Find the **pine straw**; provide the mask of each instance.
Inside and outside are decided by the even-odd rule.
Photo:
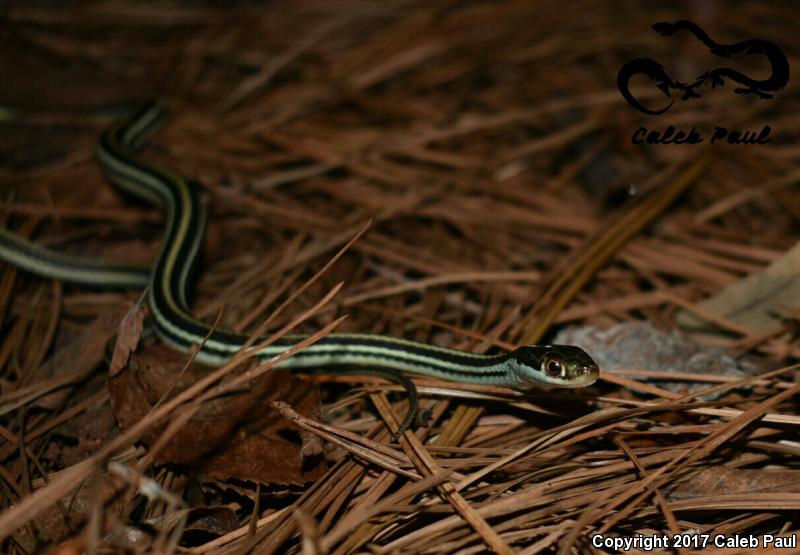
[[[616,72],[626,60],[657,52],[670,67],[704,54],[690,45],[675,53],[648,25],[690,17],[727,43],[768,33],[796,61],[797,12],[764,5],[705,4],[696,13],[585,1],[564,8],[561,2],[436,3],[278,2],[219,7],[163,2],[69,3],[61,10],[22,4],[5,12],[3,103],[26,109],[3,125],[1,185],[7,226],[59,250],[148,262],[157,253],[162,218],[155,210],[120,199],[103,180],[92,156],[94,139],[109,119],[92,109],[156,97],[171,107],[170,118],[146,148],[146,156],[201,182],[211,215],[194,304],[196,314],[219,325],[253,332],[263,327],[273,339],[293,328],[312,333],[311,342],[333,330],[383,333],[478,351],[549,338],[561,327],[644,320],[670,330],[679,311],[694,312],[729,334],[717,341],[758,362],[762,375],[739,378],[690,373],[677,362],[669,380],[708,385],[690,394],[660,386],[665,374],[634,368],[606,374],[591,392],[521,392],[417,379],[428,423],[390,443],[406,405],[397,388],[370,377],[313,377],[328,394],[322,418],[305,417],[283,402],[273,404],[283,416],[326,443],[327,470],[321,479],[301,487],[209,480],[202,485],[206,501],[197,501],[191,469],[154,463],[160,450],[208,401],[229,393],[271,367],[229,364],[156,406],[140,423],[121,432],[112,421],[102,353],[133,293],[86,291],[32,278],[3,266],[0,282],[2,397],[1,534],[7,552],[26,552],[51,543],[69,550],[117,549],[125,540],[143,551],[213,553],[484,552],[587,551],[592,533],[622,536],[686,532],[763,534],[794,533],[800,501],[796,480],[797,372],[796,307],[779,330],[758,331],[702,310],[697,303],[777,259],[797,240],[796,96],[791,87],[768,103],[720,93],[678,107],[657,121],[641,117],[622,101],[615,87]],[[734,125],[744,130],[773,125],[773,143],[760,147],[633,146],[629,138],[637,127]],[[230,507],[237,520],[215,531],[191,535],[192,508]],[[160,441],[147,447],[138,441],[146,431],[166,426]],[[763,33],[755,21],[772,21]]]

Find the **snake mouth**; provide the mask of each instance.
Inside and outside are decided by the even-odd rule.
[[[575,381],[567,383],[559,384],[551,384],[553,387],[565,389],[578,389],[586,387],[592,385],[597,381],[598,377],[597,376],[591,377],[583,381]]]
[[[543,388],[548,389],[581,389],[592,385],[599,379],[599,371],[590,369],[586,374],[576,378],[560,380],[526,380],[524,384],[512,386],[516,389],[526,391],[530,391]]]
[[[585,365],[576,369],[576,381],[586,385],[590,385],[596,382],[599,377],[599,369],[597,366],[589,365]]]
[[[589,386],[595,383],[599,377],[599,369],[597,366],[585,364],[571,369],[567,371],[567,376],[558,381],[554,381],[549,384],[554,387],[559,388],[575,389]]]
[[[599,368],[594,365],[585,365],[576,369],[576,378],[575,382],[579,388],[594,384],[599,378]]]

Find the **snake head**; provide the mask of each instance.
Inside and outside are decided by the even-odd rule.
[[[599,376],[599,368],[592,358],[581,348],[569,345],[528,345],[517,348],[508,354],[508,363],[519,381],[519,387],[526,387],[544,384],[558,387],[575,388],[583,387],[593,384]]]

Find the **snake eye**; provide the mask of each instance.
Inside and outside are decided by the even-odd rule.
[[[561,377],[563,368],[561,362],[555,358],[547,357],[544,368],[547,374],[552,377]]]

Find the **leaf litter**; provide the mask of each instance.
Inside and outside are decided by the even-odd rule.
[[[291,330],[313,333],[310,342],[332,331],[375,332],[479,351],[509,347],[523,338],[582,342],[602,364],[603,378],[589,390],[526,392],[418,379],[424,422],[393,445],[391,428],[405,412],[405,397],[395,386],[370,377],[294,377],[244,359],[210,370],[117,326],[141,292],[88,292],[0,268],[0,428],[2,457],[0,530],[8,552],[31,552],[53,544],[57,552],[112,551],[224,553],[483,552],[586,552],[592,536],[676,533],[797,534],[797,360],[796,297],[789,295],[797,236],[796,137],[789,117],[798,98],[783,93],[768,103],[716,93],[672,111],[658,125],[737,121],[743,126],[774,125],[774,142],[757,148],[636,147],[628,139],[643,120],[623,103],[612,82],[620,66],[645,45],[674,66],[681,61],[649,32],[653,15],[632,4],[622,20],[608,7],[582,1],[569,11],[558,3],[322,3],[216,6],[156,3],[69,4],[69,9],[47,9],[33,2],[7,9],[0,100],[23,110],[1,122],[0,156],[12,162],[0,170],[3,224],[59,251],[148,262],[158,250],[163,219],[155,208],[127,203],[106,184],[90,152],[109,116],[85,107],[131,105],[148,95],[164,99],[172,115],[145,148],[145,157],[199,181],[211,213],[192,308],[209,323],[275,338]],[[739,6],[704,7],[731,43],[756,20],[771,19],[770,40],[791,49],[798,14],[765,4]],[[123,341],[112,372],[104,364],[106,342],[117,333]],[[689,18],[677,5],[658,11],[665,21]],[[685,339],[687,314],[705,333]],[[21,50],[29,64],[12,63]]]

